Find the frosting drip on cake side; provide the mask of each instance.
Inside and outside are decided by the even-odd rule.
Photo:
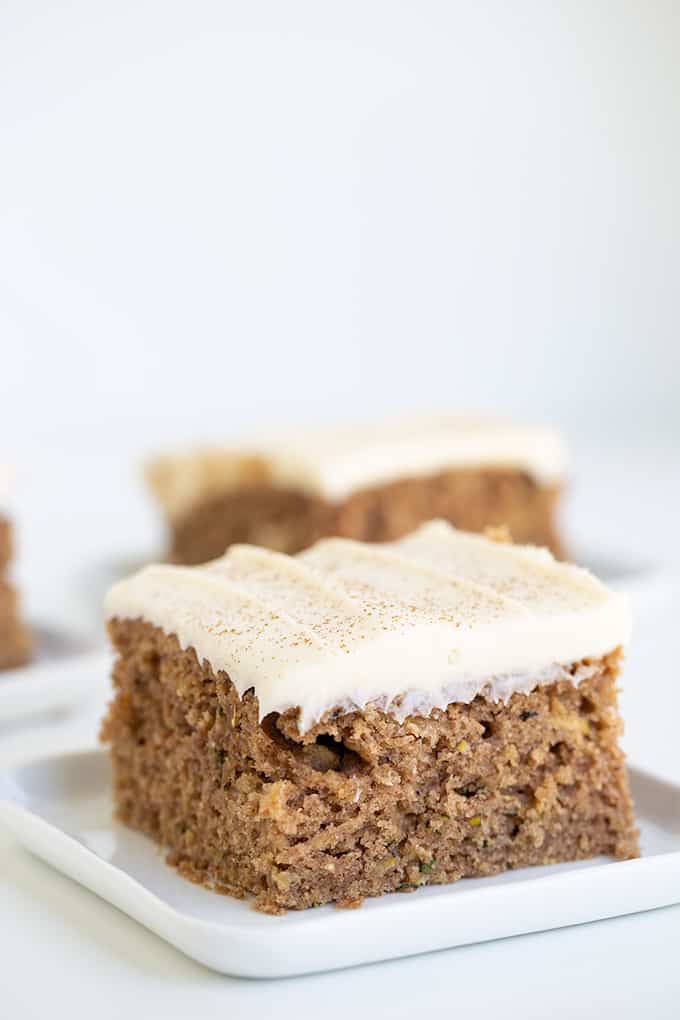
[[[333,537],[293,557],[249,546],[233,546],[224,557],[199,567],[152,565],[112,587],[106,599],[107,618],[140,618],[177,637],[182,647],[191,647],[217,671],[226,671],[240,694],[254,687],[262,715],[300,708],[299,727],[302,733],[332,708],[351,710],[372,703],[395,714],[424,713],[455,701],[470,702],[479,692],[496,701],[567,675],[563,667],[609,653],[629,639],[630,619],[627,598],[609,590],[585,570],[556,561],[546,550],[502,544],[460,531],[443,522],[431,522],[400,541],[375,546]]]
[[[423,477],[456,468],[505,468],[523,471],[541,484],[558,484],[566,473],[566,453],[560,437],[550,428],[487,420],[448,417],[382,423],[369,426],[331,430],[309,430],[274,440],[264,440],[243,448],[200,450],[182,455],[157,458],[147,466],[147,481],[168,515],[175,520],[206,499],[243,486],[263,484],[293,489],[332,501],[342,500],[358,490],[410,478]]]

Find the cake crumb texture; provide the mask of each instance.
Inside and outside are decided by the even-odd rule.
[[[10,523],[6,518],[0,517],[0,669],[13,668],[24,664],[30,658],[31,644],[29,632],[20,620],[17,592],[6,578],[7,569],[12,557],[12,531]]]
[[[115,696],[102,727],[102,738],[111,745],[117,815],[123,822],[157,840],[182,875],[218,891],[254,898],[255,907],[271,914],[330,902],[350,907],[367,897],[531,865],[590,858],[602,853],[621,859],[637,856],[638,846],[623,756],[616,743],[621,729],[615,688],[620,652],[572,664],[569,670],[587,676],[579,684],[568,679],[538,686],[528,694],[515,692],[505,704],[477,697],[469,704],[456,703],[425,716],[408,716],[403,722],[371,705],[354,712],[331,711],[300,736],[295,709],[260,717],[254,690],[239,696],[228,675],[198,661],[193,648],[182,649],[176,638],[140,619],[112,619],[108,626],[117,655],[113,673]]]

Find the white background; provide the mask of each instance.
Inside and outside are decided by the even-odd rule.
[[[680,263],[680,6],[673,0],[514,3],[230,0],[208,3],[4,0],[0,8],[0,399],[3,445],[28,435],[43,443],[120,442],[131,435],[130,447],[246,430],[255,423],[371,415],[408,406],[507,410],[605,434],[678,420]]]
[[[30,616],[98,634],[99,596],[110,570],[159,542],[157,523],[137,480],[138,462],[149,450],[286,423],[364,418],[405,410],[489,410],[555,422],[565,430],[573,451],[573,484],[565,527],[592,556],[661,566],[680,565],[677,519],[680,506],[680,3],[668,2],[296,2],[61,2],[5,0],[0,5],[0,458],[17,466],[12,501],[22,540],[17,570]],[[382,1002],[394,1017],[452,1009],[510,1016],[519,990],[534,993],[525,1015],[677,1016],[679,909],[337,975],[265,985],[231,981],[209,974],[7,843],[0,843],[0,942],[5,1016],[80,1015],[189,1015],[199,1010],[257,1016],[266,1012],[361,1016],[362,1003]],[[87,717],[0,730],[2,760],[93,739],[94,720]],[[629,720],[628,745],[637,762],[680,779],[674,753],[675,721],[649,712]],[[634,675],[659,691],[673,682],[671,648],[659,676]]]

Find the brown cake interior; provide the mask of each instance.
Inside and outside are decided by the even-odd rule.
[[[577,685],[567,679],[510,697],[508,704],[494,704],[479,696],[470,704],[454,704],[427,717],[410,716],[402,723],[376,709],[327,715],[317,726],[300,737],[294,710],[258,721],[258,702],[252,690],[240,698],[227,675],[198,662],[193,649],[182,650],[175,638],[141,620],[112,620],[109,629],[118,655],[114,668],[115,697],[102,728],[102,738],[111,744],[117,817],[150,836],[168,850],[168,860],[188,878],[236,896],[254,895],[256,908],[272,913],[330,902],[351,906],[368,896],[531,865],[609,855],[622,859],[637,855],[637,840],[623,757],[616,743],[621,728],[615,690],[619,652],[589,663],[596,671]]]
[[[306,548],[321,537],[337,535],[363,541],[389,541],[402,537],[427,520],[441,518],[464,530],[479,532],[490,526],[506,525],[514,541],[546,546],[559,555],[559,545],[555,529],[555,512],[559,486],[542,486],[520,470],[490,469],[456,469],[423,478],[413,478],[358,491],[336,504],[298,491],[280,489],[261,483],[234,488],[204,500],[172,523],[171,558],[177,563],[198,564],[222,555],[231,543],[242,542],[259,545],[292,554]]]
[[[6,569],[12,556],[12,538],[10,522],[5,518],[0,518],[0,669],[12,668],[24,664],[29,658],[31,645],[29,633],[20,621],[18,613],[18,598],[15,590],[5,577]]]
[[[11,527],[7,518],[0,516],[0,577],[4,570],[10,560],[12,555],[12,542]]]

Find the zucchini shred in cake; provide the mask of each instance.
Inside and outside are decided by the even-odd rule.
[[[393,544],[369,545],[345,539],[326,539],[294,557],[247,546],[234,546],[226,556],[201,567],[153,565],[112,587],[105,608],[117,657],[113,669],[115,696],[101,730],[111,749],[117,816],[160,843],[183,875],[219,891],[254,896],[256,908],[273,913],[327,903],[352,906],[366,897],[531,865],[588,858],[602,853],[623,859],[637,855],[637,836],[622,751],[615,685],[630,624],[627,601],[580,568],[556,562],[547,550],[503,544],[434,521]]]
[[[561,439],[552,429],[484,419],[449,416],[388,421],[365,426],[310,430],[231,448],[214,448],[156,458],[147,466],[146,479],[165,516],[171,536],[169,558],[179,563],[201,563],[223,554],[231,543],[249,543],[293,554],[332,534],[364,541],[393,541],[430,519],[441,518],[465,530],[480,532],[489,526],[505,525],[515,541],[548,546],[559,555],[555,515],[565,471],[566,454]]]

